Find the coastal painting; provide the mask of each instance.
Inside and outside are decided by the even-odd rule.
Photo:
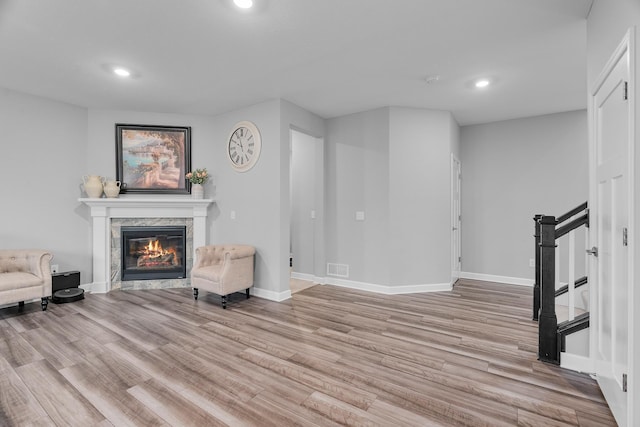
[[[186,194],[190,193],[190,187],[184,176],[191,171],[190,150],[190,127],[157,126],[143,125],[116,124],[116,172],[117,180],[121,181],[121,188],[123,193],[171,193]]]

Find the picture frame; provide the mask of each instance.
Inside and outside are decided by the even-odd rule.
[[[191,170],[191,127],[124,124],[115,124],[116,138],[116,179],[121,182],[121,193],[174,194],[191,194],[191,185],[185,177]]]

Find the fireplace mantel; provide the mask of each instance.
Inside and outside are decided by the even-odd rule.
[[[111,290],[110,265],[110,224],[112,218],[193,218],[193,248],[207,245],[207,236],[206,221],[208,213],[208,207],[213,203],[213,199],[193,199],[189,197],[157,197],[123,196],[118,198],[81,198],[77,200],[88,206],[92,217],[93,239],[93,282],[88,286],[82,286],[91,292],[104,293]]]

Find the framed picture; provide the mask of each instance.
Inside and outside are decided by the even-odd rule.
[[[190,186],[184,176],[191,171],[191,159],[190,155],[191,141],[191,127],[186,127],[116,124],[116,179],[121,181],[121,193],[184,194],[190,194]]]

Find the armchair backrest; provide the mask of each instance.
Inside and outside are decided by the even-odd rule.
[[[50,263],[52,256],[49,252],[42,250],[32,250],[24,249],[22,250],[0,250],[0,273],[21,272],[31,273],[46,281],[51,281],[51,276]]]
[[[255,256],[255,249],[253,246],[243,245],[209,245],[196,248],[196,263],[193,268],[196,268],[213,265],[217,265],[222,264],[226,255],[232,260]]]

